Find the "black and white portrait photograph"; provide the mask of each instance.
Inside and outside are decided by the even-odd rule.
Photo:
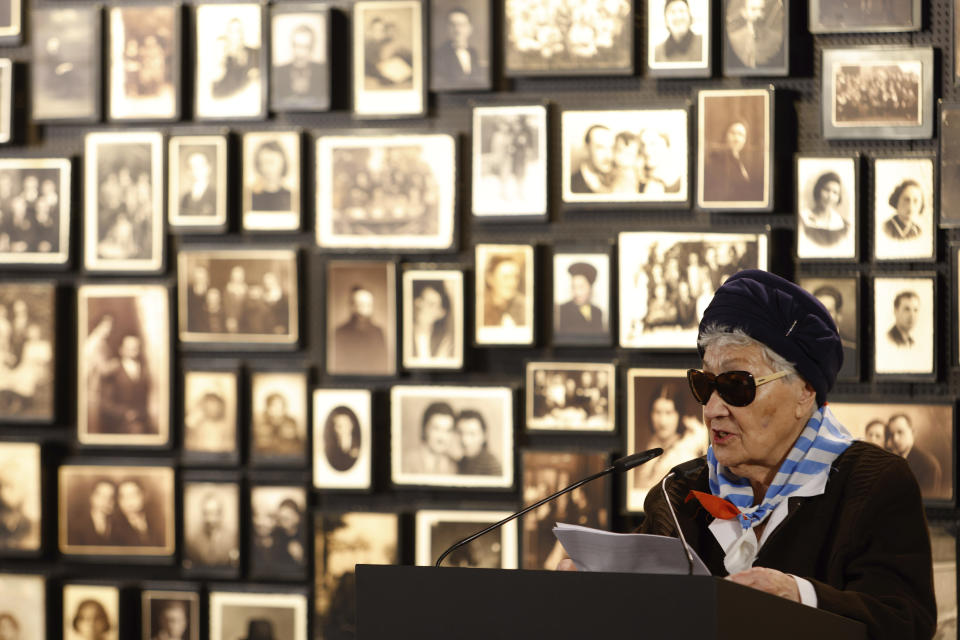
[[[637,203],[684,203],[689,199],[688,158],[688,108],[663,109],[586,111],[566,111],[562,112],[562,199],[566,204]]]
[[[263,43],[262,26],[264,9],[259,3],[239,4],[199,4],[195,10],[195,39],[197,64],[195,74],[194,115],[197,120],[260,119],[266,115],[266,53]]]
[[[960,227],[960,104],[941,104],[940,112],[939,145],[939,225],[943,227]]]
[[[858,156],[821,156],[801,155],[796,158],[796,166],[797,255],[798,259],[817,260],[856,260],[858,256]]]
[[[406,269],[402,275],[402,361],[404,369],[460,369],[463,365],[465,315],[464,304],[464,279],[462,270],[420,269]]]
[[[237,482],[183,481],[183,548],[181,554],[183,568],[193,572],[231,573],[238,570],[240,563],[240,489]]]
[[[66,464],[59,467],[59,551],[68,555],[125,556],[171,556],[175,550],[174,471],[172,467],[154,466],[77,465]]]
[[[158,272],[162,269],[164,240],[163,185],[163,136],[157,132],[92,132],[85,135],[84,177],[85,181],[84,238],[84,267],[90,271]]]
[[[101,7],[93,6],[54,7],[49,5],[35,8],[30,12],[31,44],[31,120],[36,121],[98,121],[101,113]]]
[[[183,424],[182,447],[185,458],[209,459],[221,458],[227,461],[237,458],[238,376],[237,371],[225,371],[196,369],[183,372]]]
[[[199,593],[189,591],[144,590],[141,595],[142,640],[199,640],[200,634],[199,603]]]
[[[456,190],[456,141],[450,134],[391,134],[380,135],[320,136],[316,144],[316,239],[318,246],[329,249],[416,250],[451,250],[454,245]]]
[[[209,594],[209,640],[308,640],[307,629],[308,622],[307,597],[303,593],[291,592],[238,592],[211,590]]]
[[[711,19],[711,3],[707,0],[650,0],[647,4],[647,74],[651,76],[690,77],[704,77],[710,75],[712,38]]]
[[[859,330],[860,324],[859,279],[855,276],[832,276],[830,277],[799,277],[797,283],[816,297],[825,307],[836,324],[841,340],[843,352],[843,362],[837,374],[837,381],[860,381],[860,354],[859,347],[860,341]]]
[[[610,344],[611,282],[610,256],[608,252],[570,251],[556,250],[553,257],[553,344]]]
[[[21,0],[7,0],[0,4],[0,43],[7,45],[20,44],[22,37],[22,5]]]
[[[71,162],[65,158],[0,158],[0,221],[0,265],[12,264],[56,266],[67,264],[70,256],[71,194]]]
[[[508,516],[509,512],[478,510],[418,510],[416,514],[416,566],[432,566],[441,553],[453,544],[483,528]],[[516,520],[504,524],[499,531],[482,537],[454,551],[444,559],[444,567],[513,569],[518,568],[518,538]]]
[[[227,224],[227,138],[223,135],[186,135],[171,137],[169,141],[168,172],[168,221],[171,229],[192,232],[208,230],[217,231],[225,229]]]
[[[788,74],[789,58],[789,27],[790,7],[789,0],[724,0],[724,26],[723,71],[726,76],[784,76]]]
[[[873,197],[874,257],[878,260],[930,260],[935,258],[937,221],[934,197],[934,161],[932,157],[878,158],[873,161]]]
[[[476,91],[489,90],[492,84],[491,73],[491,45],[492,41],[491,6],[486,0],[430,0],[430,89],[435,92],[454,91]]]
[[[875,357],[874,370],[877,375],[900,376],[932,376],[936,373],[935,340],[936,319],[935,296],[936,283],[933,276],[906,276],[902,277],[875,277],[873,281],[874,319],[873,325]]]
[[[552,530],[558,522],[605,530],[609,528],[610,516],[609,496],[611,492],[610,480],[608,476],[578,488],[553,500],[526,515],[520,520],[522,528],[522,549],[521,568],[531,570],[555,570],[559,562],[567,555]],[[566,487],[580,479],[601,471],[607,466],[607,455],[603,453],[591,453],[567,451],[546,451],[524,450],[522,460],[522,495],[524,504],[532,504]]]
[[[478,244],[475,248],[475,340],[478,345],[490,345],[505,344],[532,345],[534,341],[534,300],[535,292],[534,269],[534,247],[530,245],[492,244]]]
[[[8,58],[0,58],[0,144],[10,142],[12,130],[14,105],[12,100],[13,92],[13,62]],[[0,33],[2,33],[2,26],[0,26]],[[2,42],[2,36],[0,36],[0,42]]]
[[[41,448],[39,444],[28,442],[6,442],[0,442],[0,556],[38,552],[41,547]],[[1,612],[4,604],[0,604]]]
[[[299,336],[298,303],[298,270],[295,250],[285,249],[182,249],[178,255],[178,279],[180,340],[186,343],[204,343],[295,345]]]
[[[299,131],[272,131],[268,132],[247,132],[242,135],[243,158],[243,202],[242,227],[246,230],[298,230],[301,223],[301,198],[300,194],[301,174],[301,141]]]
[[[438,486],[508,488],[513,486],[513,392],[508,387],[398,386],[391,387],[391,455],[392,481],[398,485],[433,485]]]
[[[243,530],[249,532],[249,547],[248,564],[251,574],[259,577],[304,578],[310,559],[308,541],[309,524],[305,488],[298,486],[252,486],[250,492],[252,526],[245,526]]]
[[[250,375],[250,460],[252,464],[280,465],[286,467],[303,466],[307,460],[307,375],[301,371],[257,371]]]
[[[392,376],[396,371],[397,350],[396,265],[391,261],[366,261],[332,260],[327,263],[326,313],[326,340],[327,372],[334,375]]]
[[[327,388],[314,390],[312,395],[313,407],[313,486],[319,489],[369,489],[371,485],[371,391],[366,389]]]
[[[934,590],[937,606],[937,624],[934,640],[947,640],[958,634],[957,577],[957,530],[952,524],[928,522],[933,562],[933,574]]]
[[[109,84],[109,120],[176,120],[179,116],[180,57],[181,47],[179,6],[113,6],[108,11],[110,30],[108,62]]]
[[[809,9],[809,28],[812,33],[852,33],[918,31],[921,27],[921,0],[810,0]]]
[[[628,0],[609,0],[602,2],[556,2],[552,0],[505,0],[503,36],[505,74],[509,76],[567,75],[625,75],[633,73],[634,30],[634,15],[632,3]]]
[[[270,100],[271,110],[275,112],[294,111],[325,111],[329,109],[331,84],[329,62],[331,26],[328,6],[320,4],[299,4],[294,6],[272,5],[271,10],[271,41]]]
[[[616,428],[616,370],[613,364],[601,363],[558,362],[528,362],[526,366],[525,383],[525,425],[528,430],[539,431],[570,431],[613,432]]]
[[[55,285],[51,283],[33,282],[0,282],[0,422],[30,421],[52,421],[55,412],[54,391],[55,342],[56,328]]]
[[[115,586],[84,584],[64,584],[62,598],[63,606],[63,640],[119,640],[120,614],[120,589]]]
[[[701,315],[719,286],[730,276],[742,269],[752,268],[767,269],[767,236],[761,233],[640,232],[622,232],[619,236],[619,342],[621,347],[662,349],[667,348],[694,349]]]
[[[79,351],[77,377],[78,412],[77,421],[78,441],[85,445],[163,446],[169,442],[170,382],[170,350],[169,291],[165,285],[81,285],[78,290],[78,338]]]
[[[356,116],[363,118],[414,116],[423,114],[426,109],[426,62],[424,53],[423,6],[421,0],[359,0],[353,4],[352,26],[353,34],[353,109]]]
[[[703,209],[769,210],[772,206],[772,176],[771,160],[773,155],[772,112],[773,92],[767,89],[737,89],[733,90],[701,90],[698,95],[698,192],[697,205]]]
[[[27,574],[0,573],[0,604],[0,629],[11,640],[46,637],[46,581],[43,576]]]

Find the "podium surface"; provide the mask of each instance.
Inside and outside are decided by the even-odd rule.
[[[544,638],[550,640],[614,637],[648,639],[660,638],[741,639],[747,637],[774,637],[780,640],[808,640],[812,637],[866,640],[866,629],[861,623],[713,577],[611,573],[565,572],[357,565],[358,640],[374,640],[403,638],[472,640]]]

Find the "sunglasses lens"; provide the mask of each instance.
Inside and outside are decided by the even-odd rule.
[[[714,387],[712,376],[702,371],[692,369],[688,371],[688,380],[691,391],[695,399],[701,404],[705,405],[708,401]]]
[[[755,399],[756,387],[753,377],[749,373],[737,371],[732,371],[723,373],[717,376],[716,383],[717,389],[719,394],[724,401],[732,405],[740,407],[748,405]]]

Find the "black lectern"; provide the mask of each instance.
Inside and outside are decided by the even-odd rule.
[[[791,602],[714,577],[657,575],[357,565],[358,640],[435,639],[449,640],[532,639],[560,640],[592,638],[689,638],[699,640],[774,637],[780,640],[819,638],[842,638],[846,640],[866,640],[866,630],[862,623]]]

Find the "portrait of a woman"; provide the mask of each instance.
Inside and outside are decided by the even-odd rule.
[[[84,640],[107,640],[112,637],[110,633],[112,626],[104,607],[98,600],[86,599],[79,604],[71,625],[76,634],[76,638]]]
[[[412,356],[418,360],[426,360],[438,358],[451,358],[454,354],[453,332],[451,326],[451,302],[443,282],[439,280],[419,280],[413,282],[412,347]]]
[[[916,221],[926,210],[924,193],[920,184],[914,179],[905,179],[897,185],[891,194],[888,203],[895,213],[883,223],[884,234],[889,238],[895,240],[906,240],[918,238],[923,231]]]
[[[798,226],[805,238],[816,245],[822,247],[835,245],[842,241],[850,233],[851,224],[840,212],[839,208],[843,201],[843,189],[841,180],[838,174],[830,170],[820,175],[813,187],[810,207],[800,209]]]
[[[324,449],[326,458],[332,468],[342,472],[350,470],[355,464],[360,454],[361,448],[361,433],[359,421],[355,413],[348,407],[341,405],[334,408],[327,417],[324,428]]]

